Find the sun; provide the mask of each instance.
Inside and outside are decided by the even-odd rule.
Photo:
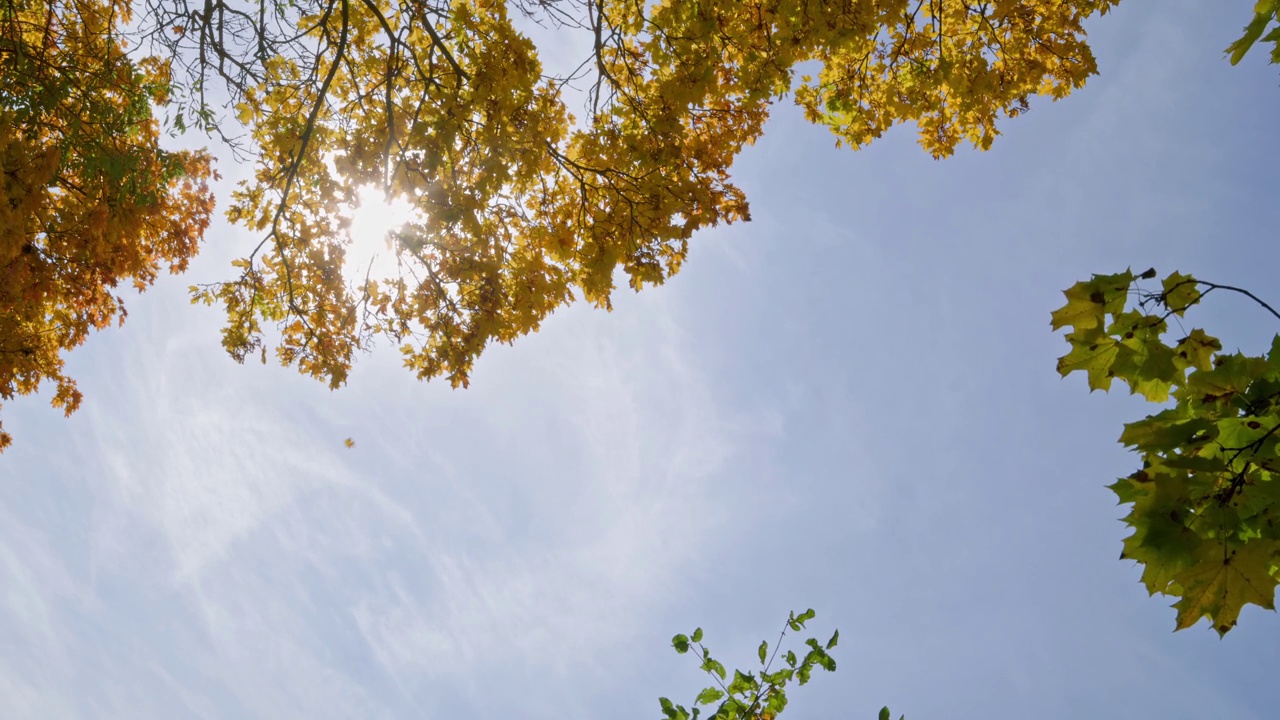
[[[402,197],[388,202],[382,190],[374,185],[367,185],[357,189],[357,202],[349,211],[351,219],[350,234],[350,243],[347,248],[344,275],[347,281],[357,287],[367,278],[380,279],[398,274],[396,254],[390,233],[416,217],[416,212],[411,204]]]

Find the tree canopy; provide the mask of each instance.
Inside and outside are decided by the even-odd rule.
[[[1142,467],[1109,487],[1130,509],[1124,521],[1133,531],[1124,541],[1121,557],[1143,565],[1142,582],[1149,591],[1177,598],[1175,630],[1187,629],[1206,617],[1220,636],[1234,628],[1245,604],[1274,609],[1275,590],[1280,581],[1280,461],[1280,333],[1265,356],[1224,353],[1221,341],[1197,327],[1171,342],[1165,339],[1170,317],[1176,321],[1213,291],[1242,293],[1279,321],[1280,312],[1247,289],[1200,280],[1175,271],[1163,279],[1159,291],[1141,286],[1158,275],[1154,268],[1137,275],[1127,271],[1079,282],[1063,292],[1068,302],[1051,315],[1053,330],[1064,329],[1071,350],[1057,361],[1059,374],[1085,373],[1090,390],[1108,390],[1117,379],[1150,402],[1167,405],[1162,411],[1126,425],[1118,440],[1142,457]],[[1280,0],[1259,0],[1244,34],[1225,50],[1232,65],[1238,64],[1258,40],[1275,43],[1269,61],[1280,65],[1280,25]]]
[[[223,344],[235,359],[268,354],[336,387],[344,383],[355,354],[381,340],[399,348],[407,367],[421,379],[443,376],[460,387],[485,347],[533,332],[553,310],[579,297],[605,309],[622,278],[635,290],[662,282],[680,269],[696,230],[750,218],[747,200],[729,174],[736,155],[760,137],[773,102],[789,94],[811,121],[828,126],[840,142],[859,148],[899,123],[914,122],[926,152],[944,158],[964,142],[986,149],[998,134],[997,121],[1027,112],[1032,96],[1064,97],[1097,71],[1082,23],[1119,1],[937,0],[668,0],[651,4],[610,0],[434,0],[267,0],[263,2],[146,0],[133,24],[128,1],[16,0],[3,8],[0,91],[7,181],[51,208],[87,191],[81,220],[12,199],[4,242],[6,325],[0,327],[0,385],[6,397],[34,390],[43,378],[59,383],[57,403],[71,410],[78,399],[58,355],[124,309],[109,289],[125,277],[144,287],[161,261],[178,270],[194,252],[210,211],[208,157],[161,151],[153,112],[164,112],[173,130],[198,127],[224,140],[256,169],[229,199],[228,217],[260,238],[228,281],[192,287],[193,298],[226,310]],[[343,271],[350,240],[343,208],[369,185],[413,205],[413,219],[390,235],[398,272],[349,284]],[[524,27],[537,22],[585,48],[581,63],[567,73],[548,73]],[[23,344],[51,326],[66,327],[66,314],[83,320],[27,356]],[[54,281],[39,292],[24,290],[41,269]],[[109,228],[106,244],[80,237],[94,227]],[[41,81],[17,70],[38,64]]]
[[[229,317],[223,344],[238,359],[263,349],[263,322],[278,328],[278,360],[337,386],[345,380],[354,352],[381,337],[395,343],[418,378],[446,376],[454,386],[465,385],[474,362],[486,346],[536,330],[547,315],[576,296],[608,308],[620,267],[632,288],[660,283],[680,268],[695,230],[749,218],[747,200],[728,175],[735,156],[761,135],[771,102],[790,91],[811,120],[828,125],[842,141],[860,147],[899,122],[916,121],[924,148],[941,158],[965,140],[986,148],[996,135],[996,119],[1022,113],[1034,93],[1063,97],[1096,70],[1080,23],[1111,0],[1059,3],[869,0],[834,3],[799,0],[627,2],[499,2],[488,0],[399,4],[369,0],[328,0],[283,8],[268,22],[226,12],[183,31],[174,50],[228,58],[226,77],[237,117],[249,127],[257,154],[256,176],[234,196],[229,216],[263,236],[257,250],[239,262],[238,279],[192,290],[200,301],[223,305]],[[369,184],[414,204],[417,218],[393,234],[400,274],[348,287],[341,272],[347,243],[339,205]],[[545,75],[535,44],[517,30],[513,15],[585,35],[592,50],[568,75]],[[566,88],[585,89],[586,105],[577,119],[566,104]],[[816,77],[795,77],[797,64],[820,62]],[[239,44],[221,42],[225,26],[239,30]]]
[[[154,58],[130,59],[120,30],[131,19],[128,4],[111,0],[78,0],[74,3],[10,2],[0,9],[0,158],[5,202],[0,202],[0,400],[35,391],[46,379],[57,386],[51,403],[71,414],[82,400],[74,380],[65,374],[62,353],[83,343],[89,332],[125,318],[124,302],[115,289],[124,281],[141,290],[153,282],[161,265],[179,273],[196,253],[214,206],[207,182],[213,175],[208,154],[162,150],[151,104],[166,102],[165,64]],[[0,451],[12,440],[0,424]]]

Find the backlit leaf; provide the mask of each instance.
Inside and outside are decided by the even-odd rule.
[[[1245,604],[1255,604],[1266,609],[1274,609],[1273,601],[1277,582],[1273,574],[1277,545],[1276,541],[1257,541],[1235,548],[1221,544],[1216,547],[1207,544],[1197,555],[1195,564],[1178,575],[1177,582],[1183,589],[1182,598],[1175,606],[1178,611],[1177,628],[1191,627],[1203,617],[1209,618],[1218,634],[1223,635],[1235,625],[1240,611]]]

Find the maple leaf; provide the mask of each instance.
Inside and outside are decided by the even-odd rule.
[[[1183,316],[1186,309],[1200,301],[1201,293],[1193,277],[1174,272],[1164,279],[1162,283],[1164,290],[1161,296],[1163,303],[1176,315]]]
[[[1072,347],[1070,352],[1058,360],[1057,371],[1063,376],[1081,370],[1086,372],[1090,390],[1109,390],[1113,376],[1112,366],[1120,352],[1122,347],[1119,342],[1095,327],[1068,334],[1067,338]]]
[[[1179,364],[1179,369],[1193,368],[1206,371],[1212,369],[1212,357],[1223,349],[1219,339],[1208,336],[1202,329],[1196,328],[1191,331],[1188,336],[1179,341],[1175,349],[1175,362]]]
[[[1198,536],[1186,528],[1185,508],[1189,504],[1185,474],[1163,468],[1149,468],[1117,482],[1113,489],[1122,502],[1133,502],[1133,509],[1124,521],[1135,530],[1124,540],[1121,558],[1134,560],[1144,565],[1142,580],[1151,594],[1167,592],[1176,574],[1189,564],[1188,557],[1201,544]]]
[[[1177,628],[1183,629],[1191,626],[1206,616],[1219,634],[1223,635],[1236,625],[1239,613],[1245,604],[1254,604],[1267,609],[1274,609],[1274,595],[1277,582],[1273,574],[1274,560],[1280,544],[1273,542],[1252,542],[1238,547],[1231,547],[1224,543],[1204,545],[1196,552],[1194,564],[1178,574],[1176,580],[1182,589],[1182,599],[1174,605],[1178,609]]]
[[[1089,329],[1104,326],[1106,313],[1115,314],[1123,310],[1127,292],[1135,276],[1129,271],[1112,275],[1095,275],[1091,280],[1078,282],[1063,293],[1067,300],[1066,304],[1051,314],[1051,326],[1055,330],[1070,326],[1078,330]]]

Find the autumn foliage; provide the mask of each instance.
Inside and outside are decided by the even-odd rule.
[[[37,2],[8,5],[0,16],[0,153],[4,202],[0,202],[0,398],[33,392],[45,379],[56,384],[53,405],[71,413],[81,401],[75,382],[64,373],[62,353],[82,343],[90,331],[124,319],[123,301],[114,291],[123,282],[142,290],[153,282],[161,265],[180,272],[196,252],[214,204],[205,182],[212,172],[207,154],[173,153],[158,148],[158,124],[152,119],[150,103],[164,100],[164,65],[154,61],[132,62],[116,32],[129,15],[125,5],[91,0],[72,4]],[[12,438],[0,428],[0,449]]]
[[[950,154],[962,141],[987,148],[997,134],[997,119],[1023,113],[1033,95],[1065,96],[1096,71],[1081,22],[1116,1],[1037,2],[756,0],[749,2],[702,0],[507,3],[488,0],[398,4],[382,0],[331,0],[303,4],[285,27],[244,27],[244,47],[232,85],[234,112],[251,130],[257,150],[257,175],[233,196],[231,219],[261,234],[262,244],[239,263],[239,278],[193,289],[195,299],[226,309],[225,347],[238,359],[264,351],[265,329],[274,327],[277,359],[336,386],[344,382],[355,352],[380,339],[395,345],[418,378],[445,376],[456,386],[466,384],[475,359],[491,342],[512,342],[576,296],[606,309],[620,276],[634,289],[663,282],[684,263],[690,238],[700,229],[749,218],[748,201],[729,175],[734,158],[761,135],[773,103],[790,93],[811,120],[828,126],[842,142],[858,148],[900,122],[916,122],[922,145],[937,158]],[[392,235],[399,274],[347,286],[341,272],[348,242],[340,205],[369,184],[414,204],[417,217]],[[589,40],[591,49],[575,72],[548,75],[531,40],[516,27],[520,16]],[[575,86],[586,98],[576,118],[565,99]],[[215,32],[188,28],[181,35],[195,46]],[[797,65],[817,63],[815,76],[797,76]]]
[[[52,404],[70,414],[82,401],[74,380],[64,372],[64,353],[126,315],[122,291],[147,289],[163,267],[181,273],[198,250],[213,211],[211,156],[161,148],[161,112],[175,133],[196,127],[221,139],[254,169],[228,200],[226,215],[258,240],[225,281],[191,287],[192,298],[226,312],[223,345],[236,360],[266,355],[337,387],[344,384],[356,353],[382,341],[398,348],[411,372],[463,386],[484,349],[535,331],[554,310],[578,298],[607,309],[619,281],[639,291],[679,272],[697,230],[750,219],[749,203],[730,175],[736,157],[761,136],[774,104],[787,97],[848,147],[862,147],[898,124],[914,123],[923,149],[941,159],[963,145],[990,148],[1002,120],[1026,113],[1034,96],[1065,97],[1097,71],[1083,22],[1112,8],[1119,0],[213,0],[195,4],[148,0],[117,0],[9,0],[0,6],[0,403],[52,383]],[[1280,567],[1280,340],[1262,357],[1228,353],[1199,328],[1169,343],[1167,323],[1214,290],[1236,290],[1174,273],[1155,291],[1127,272],[1077,283],[1052,321],[1072,346],[1058,370],[1084,373],[1092,389],[1107,389],[1115,378],[1166,409],[1127,426],[1120,440],[1142,456],[1142,467],[1111,486],[1130,511],[1123,556],[1140,562],[1148,590],[1177,597],[1178,629],[1208,618],[1219,633],[1230,631],[1246,603],[1272,608]],[[414,218],[388,236],[397,272],[350,283],[347,207],[370,185],[413,206]],[[773,717],[785,702],[785,682],[834,662],[811,640],[812,653],[773,672],[761,645],[761,676],[743,674],[700,695],[692,711],[664,700],[664,714],[677,719],[713,702],[729,717]],[[1280,0],[1258,0],[1243,35],[1226,49],[1236,64],[1260,41],[1280,63]],[[533,22],[585,49],[579,65],[563,73],[549,71],[527,31]],[[725,681],[725,672],[702,649],[704,670]],[[12,441],[0,425],[0,451]]]
[[[211,210],[208,156],[162,151],[153,108],[164,108],[175,132],[195,126],[224,139],[257,169],[229,200],[228,216],[261,238],[229,281],[191,288],[194,299],[226,310],[223,344],[236,359],[266,353],[336,387],[344,382],[356,352],[380,340],[396,345],[418,378],[445,376],[456,386],[467,384],[474,361],[488,345],[535,331],[552,311],[578,297],[605,308],[620,277],[635,289],[659,283],[680,269],[696,230],[749,218],[748,201],[729,175],[734,158],[761,135],[773,103],[790,94],[809,119],[828,126],[841,142],[859,148],[898,123],[915,122],[926,151],[943,158],[964,141],[986,149],[998,133],[997,121],[1025,112],[1033,95],[1065,96],[1096,71],[1081,23],[1118,0],[1031,1],[910,0],[670,0],[653,4],[614,0],[454,0],[450,1],[320,0],[180,4],[148,0],[134,23],[129,2],[114,0],[18,0],[0,8],[0,141],[7,199],[0,252],[0,392],[6,399],[54,381],[54,404],[71,412],[80,400],[60,355],[124,314],[118,285],[149,286],[162,264],[177,272],[196,251]],[[390,236],[399,272],[350,284],[343,278],[349,237],[343,209],[368,185],[412,204],[415,218]],[[526,32],[534,22],[588,48],[576,70],[549,74]]]

